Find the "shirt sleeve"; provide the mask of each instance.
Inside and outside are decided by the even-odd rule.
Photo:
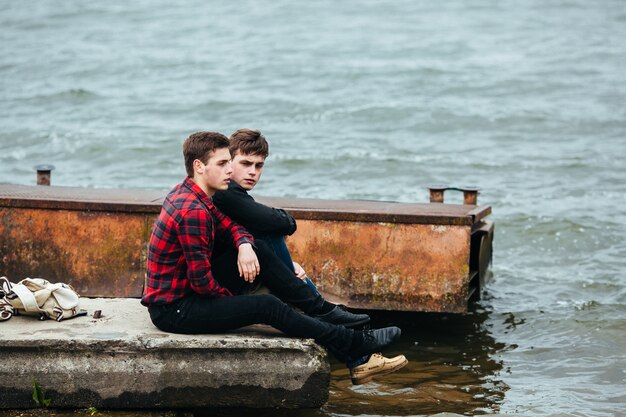
[[[217,233],[224,234],[231,239],[233,245],[238,249],[241,244],[248,243],[254,245],[254,238],[246,229],[221,212],[217,207],[213,206],[212,209],[212,213],[215,217]]]
[[[221,211],[238,223],[251,230],[265,234],[291,235],[296,231],[297,227],[295,219],[284,210],[267,206],[257,202],[241,188],[232,187],[225,191],[218,192],[214,197],[214,201]]]
[[[211,236],[212,220],[209,213],[204,210],[199,209],[197,210],[191,210],[186,213],[179,224],[179,238],[187,265],[187,277],[193,290],[197,293],[214,297],[220,297],[232,295],[228,289],[220,286],[212,274],[210,260],[213,246],[213,242],[209,242],[209,236]]]

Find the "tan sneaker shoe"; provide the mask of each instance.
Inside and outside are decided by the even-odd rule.
[[[399,355],[392,358],[386,358],[380,353],[373,353],[368,361],[368,362],[350,369],[350,374],[352,382],[355,385],[363,384],[370,381],[375,377],[385,375],[396,371],[405,366],[408,362],[404,355]]]

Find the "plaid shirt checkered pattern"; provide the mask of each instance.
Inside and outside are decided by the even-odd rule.
[[[147,272],[143,296],[141,301],[143,305],[169,304],[193,292],[212,297],[220,297],[233,295],[225,288],[220,286],[212,274],[210,262],[215,240],[227,237],[237,249],[243,243],[254,243],[253,237],[243,228],[219,211],[200,187],[187,177],[184,182],[176,186],[166,197],[162,209],[153,229],[148,249]]]

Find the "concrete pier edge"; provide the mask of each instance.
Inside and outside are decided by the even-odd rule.
[[[179,409],[213,407],[292,408],[318,408],[327,401],[330,378],[330,367],[326,350],[310,339],[290,338],[267,326],[251,326],[236,332],[214,335],[181,335],[162,332],[151,323],[146,308],[140,305],[139,300],[130,298],[96,299],[81,298],[81,308],[88,310],[88,316],[57,322],[51,320],[41,321],[34,317],[16,316],[5,322],[0,322],[0,409],[26,409],[38,407],[33,398],[33,381],[37,381],[53,408],[148,409]],[[102,310],[102,317],[98,319],[91,317],[95,310]]]

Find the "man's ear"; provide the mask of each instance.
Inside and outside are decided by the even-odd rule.
[[[193,162],[194,173],[202,174],[204,171],[204,163],[198,159],[195,159]]]

